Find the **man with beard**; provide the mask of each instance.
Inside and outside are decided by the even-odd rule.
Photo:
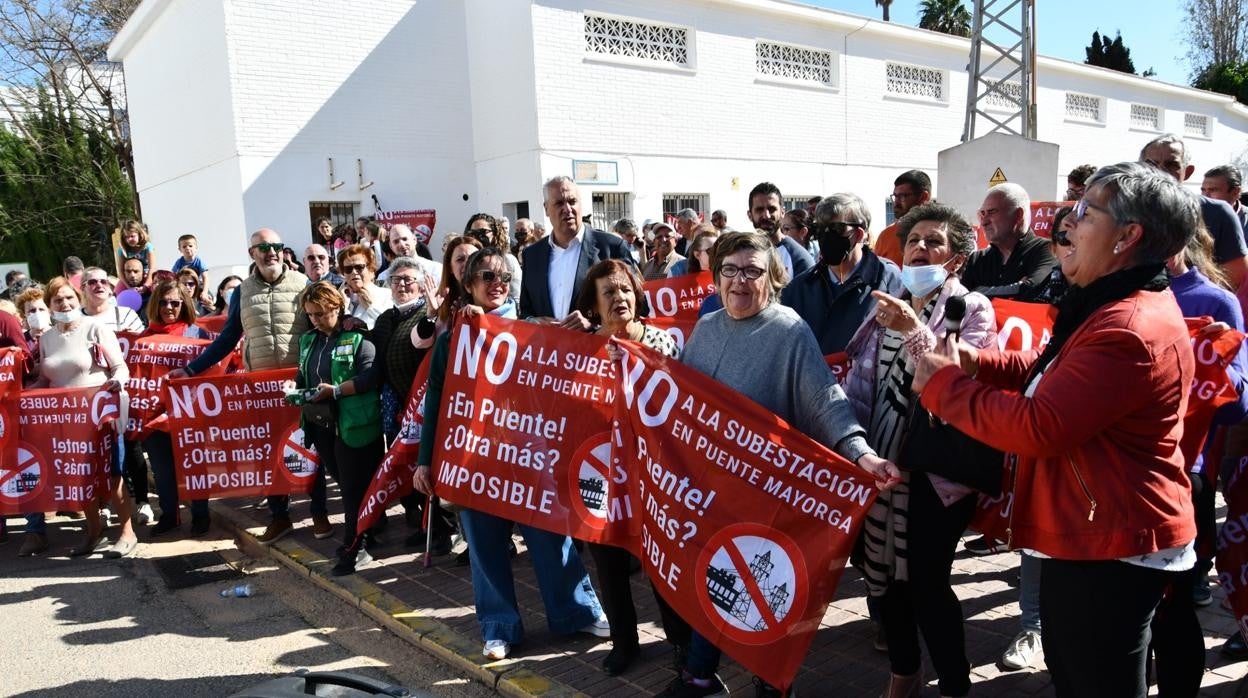
[[[781,302],[792,308],[809,324],[825,355],[842,351],[859,326],[874,310],[876,303],[871,291],[880,290],[897,297],[902,291],[900,272],[895,264],[876,255],[866,246],[871,221],[869,209],[861,198],[851,193],[837,193],[823,198],[817,206],[810,232],[819,244],[821,262],[798,276],[782,291]]]
[[[879,233],[872,248],[876,255],[889,260],[899,267],[902,265],[903,247],[897,236],[899,226],[897,222],[913,208],[926,203],[931,199],[931,180],[927,174],[919,170],[911,170],[903,173],[895,179],[892,197],[893,204],[894,222]]]
[[[782,234],[780,230],[781,221],[785,213],[782,202],[781,192],[774,183],[764,182],[755,186],[750,193],[747,215],[755,229],[766,235],[775,247],[785,268],[791,279],[814,266],[814,260],[806,250],[795,240]]]

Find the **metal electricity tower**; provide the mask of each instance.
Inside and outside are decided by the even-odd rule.
[[[976,121],[980,117],[994,125],[988,132],[1001,132],[1036,139],[1035,84],[1034,0],[975,0],[971,42],[966,118],[962,142],[976,138]]]

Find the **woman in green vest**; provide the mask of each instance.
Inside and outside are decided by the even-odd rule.
[[[357,566],[372,561],[361,540],[357,541],[356,525],[361,501],[383,456],[382,430],[376,372],[369,371],[375,357],[375,346],[360,333],[342,329],[345,300],[339,289],[324,281],[310,285],[303,296],[303,308],[313,328],[301,336],[296,387],[310,394],[303,408],[304,445],[315,447],[321,463],[340,486],[344,511],[344,544],[338,549],[339,559],[332,572],[335,576],[352,574]]]

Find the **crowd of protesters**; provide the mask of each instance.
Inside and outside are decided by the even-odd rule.
[[[1221,407],[1205,448],[1186,453],[1178,447],[1195,364],[1185,317],[1211,316],[1210,330],[1243,329],[1246,248],[1240,172],[1231,166],[1208,169],[1199,196],[1182,186],[1195,170],[1181,139],[1163,135],[1119,165],[1076,167],[1047,239],[1033,232],[1029,193],[1010,182],[988,189],[975,221],[987,244],[977,250],[977,230],[960,212],[933,199],[931,179],[918,169],[899,174],[892,193],[894,221],[874,235],[871,214],[859,193],[833,193],[786,212],[779,187],[762,182],[743,200],[745,221],[735,231],[725,211],[680,210],[642,224],[622,218],[607,232],[590,227],[579,189],[569,177],[555,177],[542,190],[549,234],[538,221],[476,214],[434,254],[409,226],[317,219],[302,257],[269,228],[249,237],[250,273],[211,283],[195,235],[182,235],[175,263],[163,270],[142,222],[122,225],[114,276],[69,257],[62,275],[42,284],[10,272],[3,295],[12,314],[0,313],[0,345],[27,349],[26,386],[123,388],[128,376],[116,332],[202,337],[197,318],[221,315],[215,339],[174,378],[201,374],[241,344],[244,370],[296,367],[305,438],[323,464],[311,493],[312,536],[332,537],[325,473],[339,484],[344,522],[334,575],[348,575],[370,560],[378,530],[356,533],[360,501],[399,425],[417,368],[429,361],[426,421],[412,495],[402,501],[410,523],[431,527],[406,542],[424,555],[448,555],[457,532],[464,540],[485,657],[503,660],[525,639],[512,581],[513,533],[523,536],[553,633],[611,637],[604,672],[625,673],[640,653],[629,578],[636,562],[622,549],[590,544],[597,574],[596,590],[575,540],[460,506],[454,515],[432,503],[436,424],[452,330],[462,318],[482,313],[637,341],[743,393],[870,474],[882,491],[867,515],[852,563],[862,571],[878,648],[891,664],[888,698],[918,696],[925,645],[943,696],[965,696],[972,690],[961,608],[949,575],[980,493],[1014,495],[1009,541],[978,537],[964,544],[971,555],[1020,552],[1019,631],[1000,657],[1007,670],[1031,667],[1042,654],[1059,696],[1145,696],[1151,655],[1162,695],[1195,695],[1204,669],[1203,635],[1194,609],[1210,603],[1208,540],[1215,535],[1214,493],[1202,464],[1218,430],[1235,430],[1248,413],[1248,367],[1242,347],[1227,372],[1241,399]],[[112,450],[107,497],[85,511],[85,533],[69,555],[131,556],[143,525],[149,537],[167,536],[181,525],[169,435],[156,432]],[[641,281],[712,272],[716,287],[684,349],[646,321]],[[663,629],[673,646],[677,675],[662,696],[708,696],[726,691],[716,674],[721,652],[659,598]],[[999,351],[993,297],[1056,306],[1052,338],[1042,351]],[[293,531],[288,496],[270,496],[271,519],[258,541],[269,545]],[[30,514],[18,556],[41,555],[50,548],[44,514]],[[207,502],[189,502],[192,536],[210,530]],[[835,379],[823,357],[842,351],[851,363],[842,380]],[[148,463],[156,481],[159,515],[147,503]],[[1248,658],[1241,635],[1222,651]],[[120,519],[115,542],[108,542],[109,512]],[[758,696],[781,692],[756,678]]]

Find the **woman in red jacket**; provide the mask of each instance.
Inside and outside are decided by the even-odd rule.
[[[1042,353],[982,351],[950,343],[922,360],[912,385],[930,412],[984,443],[1017,455],[1009,545],[1041,556],[1041,626],[1046,662],[1059,696],[1146,696],[1145,665],[1150,620],[1165,588],[1195,563],[1195,532],[1189,482],[1178,446],[1195,367],[1187,328],[1169,286],[1164,262],[1183,248],[1200,223],[1199,200],[1164,173],[1134,162],[1101,168],[1089,181],[1061,260],[1072,286],[1061,302],[1051,341]]]

